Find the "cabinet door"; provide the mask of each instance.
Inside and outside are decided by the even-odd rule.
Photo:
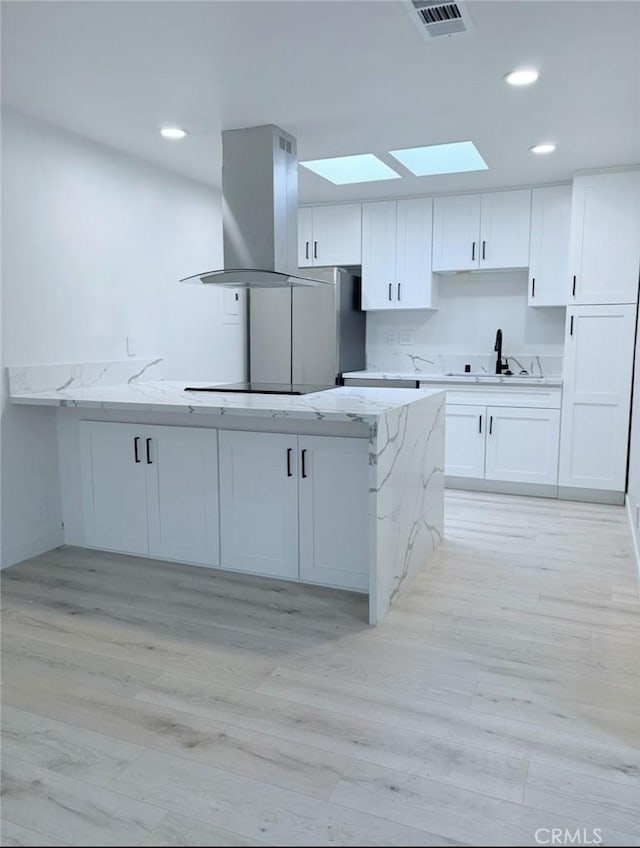
[[[437,308],[437,284],[432,277],[432,198],[417,198],[397,201],[396,232],[396,307],[403,309],[416,309]]]
[[[528,408],[487,407],[488,422],[486,448],[485,479],[556,485],[558,477],[559,410]]]
[[[504,268],[525,267],[529,265],[530,222],[531,208],[531,190],[522,190],[498,192],[483,194],[481,201],[481,229],[480,268]]]
[[[640,261],[640,172],[631,172],[575,178],[572,203],[570,262],[571,288],[569,302],[573,304],[589,304],[636,303],[638,294],[638,281]]]
[[[529,306],[552,306],[567,305],[567,282],[569,270],[569,248],[571,209],[571,185],[533,189],[532,196],[530,259],[530,276],[528,302]]]
[[[82,494],[86,542],[87,546],[133,554],[148,554],[146,476],[145,472],[143,428],[137,425],[103,422],[82,421],[80,426]]]
[[[480,240],[480,215],[481,195],[458,196],[435,198],[433,210],[433,256],[432,269],[436,271],[467,270],[479,268]]]
[[[313,241],[311,254],[313,265],[318,266],[343,265],[360,265],[362,260],[361,228],[362,224],[362,205],[358,203],[313,207]]]
[[[629,305],[612,306],[583,306],[568,309],[564,360],[562,418],[559,485],[623,492],[625,488],[636,307]]]
[[[362,204],[362,310],[392,309],[396,301],[396,224],[397,204],[395,200]]]
[[[304,581],[363,591],[369,590],[368,558],[369,518],[368,511],[369,472],[367,440],[350,438],[299,436],[300,472],[299,486],[300,578]]]
[[[446,410],[445,441],[445,475],[474,478],[483,478],[485,462],[485,431],[487,426],[486,411],[485,406],[461,405],[447,405]]]
[[[313,265],[313,207],[303,207],[298,210],[298,267],[309,267]]]
[[[298,493],[297,436],[279,434],[220,430],[219,438],[221,567],[236,570],[289,578],[298,578]]]
[[[149,537],[149,552],[153,557],[217,566],[219,560],[217,430],[189,427],[154,426],[146,428],[143,457],[147,474]]]

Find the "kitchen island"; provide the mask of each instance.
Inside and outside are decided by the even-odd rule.
[[[376,625],[434,551],[443,533],[444,392],[436,390],[339,387],[302,396],[184,392],[189,381],[144,380],[146,369],[124,381],[112,382],[95,366],[96,380],[83,380],[76,365],[76,377],[59,382],[60,376],[30,378],[27,369],[9,371],[11,403],[49,405],[58,417],[60,481],[66,543],[307,582],[364,592],[369,595],[369,622]]]

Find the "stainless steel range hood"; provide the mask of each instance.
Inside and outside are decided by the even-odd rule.
[[[313,286],[327,282],[299,276],[297,258],[297,140],[274,124],[222,132],[222,170],[224,269],[195,274],[180,281],[238,287],[268,287]]]

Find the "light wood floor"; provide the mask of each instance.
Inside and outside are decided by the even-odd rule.
[[[365,626],[366,601],[357,595],[77,549],[58,549],[3,572],[3,845],[535,845],[538,828],[582,829],[584,843],[601,827],[605,845],[640,845],[640,607],[625,513],[623,508],[451,491],[447,494],[446,539],[433,562],[377,630]]]

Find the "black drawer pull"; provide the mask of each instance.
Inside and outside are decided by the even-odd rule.
[[[574,317],[572,314],[570,317],[570,335],[573,336],[574,321]]]
[[[151,437],[147,437],[149,438],[146,438],[146,458],[147,464],[153,464],[151,458],[150,449]]]
[[[134,438],[134,455],[135,463],[140,463],[139,453],[138,449],[140,438],[139,436],[138,436]]]
[[[492,430],[493,416],[490,416],[489,428],[489,432],[490,436],[492,434]]]
[[[474,240],[472,243],[472,261],[475,260],[475,248],[476,244]]]
[[[292,476],[291,463],[292,448],[288,448],[287,451],[287,476],[290,477]]]
[[[482,431],[482,415],[480,415],[479,418],[479,429],[478,431],[481,435]]]
[[[301,452],[301,472],[302,478],[307,478],[306,467],[306,456],[307,450],[303,449]]]
[[[486,243],[484,240],[482,243],[482,259],[485,260],[485,247]]]
[[[576,292],[576,275],[573,275],[573,279],[572,296],[574,296],[575,298]]]
[[[535,278],[532,278],[532,297],[535,297]]]

